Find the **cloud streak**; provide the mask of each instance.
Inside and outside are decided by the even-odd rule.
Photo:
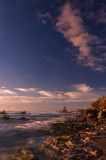
[[[13,91],[5,89],[0,89],[0,95],[16,95],[17,93]]]
[[[36,88],[14,88],[17,90],[23,92],[35,92],[36,90]]]
[[[49,12],[43,13],[39,11],[35,10],[37,11],[35,11],[38,18],[41,22],[45,24],[46,22],[47,24],[47,20],[51,20],[52,18],[51,14]]]

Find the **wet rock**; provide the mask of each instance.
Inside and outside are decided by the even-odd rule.
[[[5,115],[0,119],[3,120],[10,120],[10,117],[6,115]]]
[[[106,109],[104,109],[102,110],[98,113],[98,118],[106,118]]]
[[[29,120],[29,119],[23,116],[23,117],[20,118],[20,120]]]
[[[15,154],[11,156],[12,160],[24,160],[22,159],[29,160],[38,160],[36,159],[40,160],[35,156],[35,152],[34,148],[29,148],[31,147],[27,148],[19,148],[16,150],[16,154]]]

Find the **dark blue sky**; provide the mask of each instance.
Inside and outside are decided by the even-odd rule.
[[[105,0],[91,0],[87,1],[73,0],[68,1],[62,0],[15,0],[0,0],[0,87],[1,85],[0,94],[2,100],[0,104],[3,104],[3,98],[7,98],[7,102],[10,103],[14,99],[14,103],[24,103],[24,99],[30,98],[28,103],[41,103],[42,107],[44,101],[39,98],[46,99],[46,103],[51,103],[59,101],[61,103],[82,102],[86,103],[87,96],[90,102],[100,96],[105,96],[106,86],[106,47],[106,5]],[[23,88],[27,90],[19,90]],[[31,88],[36,89],[31,91]],[[46,93],[51,94],[51,96],[46,94]],[[86,93],[86,99],[84,96]],[[30,99],[35,98],[34,100]]]

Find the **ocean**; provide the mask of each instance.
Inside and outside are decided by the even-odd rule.
[[[7,112],[7,113],[10,118],[10,120],[0,120],[0,160],[7,160],[7,157],[9,157],[9,155],[15,152],[18,147],[23,147],[30,146],[35,147],[33,146],[38,146],[46,141],[46,140],[50,137],[46,135],[45,136],[43,131],[49,129],[53,123],[63,122],[71,118],[76,117],[77,113],[64,113],[66,114],[55,112],[27,112],[27,114],[23,115],[20,114],[20,112]],[[26,120],[22,120],[19,118],[24,117],[26,118]],[[0,115],[1,118],[4,115]]]

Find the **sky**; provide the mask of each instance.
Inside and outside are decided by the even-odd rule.
[[[85,108],[89,106],[91,102],[95,101],[97,98],[106,96],[106,4],[105,0],[30,0],[0,0],[0,110],[21,110],[50,111],[61,109],[64,105],[67,106],[68,110],[74,110],[77,108]]]

